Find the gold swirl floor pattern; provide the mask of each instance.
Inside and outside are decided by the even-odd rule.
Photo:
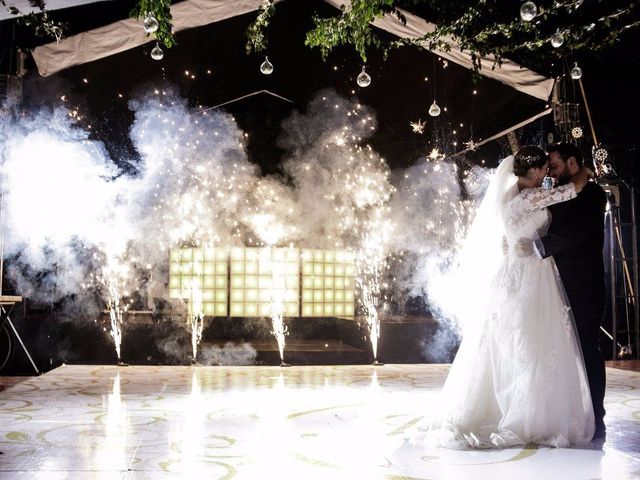
[[[449,365],[323,366],[277,367],[234,367],[68,366],[0,388],[0,477],[4,479],[256,479],[263,478],[296,479],[502,479],[562,478],[575,480],[640,478],[640,372],[608,368],[606,440],[581,449],[557,449],[533,446],[489,451],[460,451],[422,447],[406,442],[407,431],[430,410],[448,372]]]

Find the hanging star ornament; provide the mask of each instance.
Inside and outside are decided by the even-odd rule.
[[[465,142],[464,141],[465,148],[471,151],[475,151],[477,149],[478,145],[473,139],[474,138],[470,138],[469,141]]]
[[[424,133],[424,129],[426,125],[426,122],[424,122],[419,119],[417,122],[410,122],[410,125],[413,131],[413,133],[422,134]]]
[[[436,161],[441,159],[444,158],[444,155],[440,153],[438,149],[437,148],[433,148],[429,154],[428,156],[431,160]]]

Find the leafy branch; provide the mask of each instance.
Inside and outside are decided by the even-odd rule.
[[[394,0],[353,0],[349,8],[342,4],[340,17],[324,18],[313,16],[314,29],[306,34],[305,45],[312,47],[320,47],[322,58],[326,59],[330,51],[334,48],[341,45],[352,45],[365,63],[367,59],[366,52],[369,47],[381,48],[383,43],[370,26],[373,21],[388,14],[394,15],[405,25],[406,19],[394,6]]]
[[[46,9],[45,0],[29,0],[30,6],[39,10],[39,12],[24,13],[16,7],[7,5],[5,0],[0,0],[0,4],[11,14],[17,17],[17,22],[32,29],[35,35],[42,37],[50,37],[60,41],[63,36],[66,27],[64,23],[51,19]]]
[[[257,53],[266,50],[268,41],[265,32],[275,11],[275,5],[273,4],[273,0],[265,0],[259,9],[259,13],[256,19],[249,27],[247,31],[247,36],[246,51],[248,55],[253,51]]]

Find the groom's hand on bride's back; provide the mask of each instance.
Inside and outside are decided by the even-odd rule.
[[[516,256],[521,257],[529,257],[534,255],[534,243],[532,239],[520,238],[515,244],[513,250]]]

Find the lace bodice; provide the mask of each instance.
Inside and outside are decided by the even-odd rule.
[[[506,234],[509,244],[515,243],[518,239],[527,238],[533,239],[545,234],[550,221],[550,214],[546,207],[575,198],[577,194],[573,183],[569,183],[550,190],[539,188],[525,189],[506,203],[503,213]]]

